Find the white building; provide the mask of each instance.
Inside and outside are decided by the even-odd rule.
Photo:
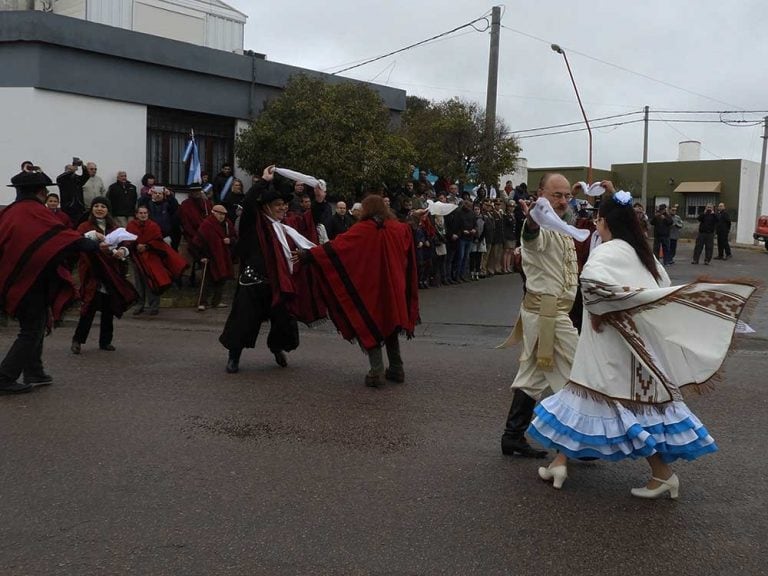
[[[143,174],[152,173],[164,184],[183,189],[187,169],[181,158],[191,128],[197,136],[203,170],[215,175],[223,162],[234,162],[234,135],[259,113],[268,99],[279,95],[293,74],[320,76],[330,82],[353,81],[269,61],[262,55],[242,52],[244,16],[218,0],[70,0],[46,1],[0,0],[0,177],[8,179],[19,171],[22,160],[32,160],[54,179],[74,157],[96,162],[107,186],[113,181],[118,170],[126,170],[131,181],[138,184]],[[371,84],[395,115],[405,109],[405,91]],[[9,203],[15,197],[11,188],[0,187],[0,206]],[[38,8],[18,10],[28,4]]]

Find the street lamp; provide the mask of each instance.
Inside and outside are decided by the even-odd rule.
[[[575,91],[578,102],[587,128],[589,139],[589,156],[588,179],[588,184],[592,184],[592,134],[590,125],[581,100],[565,51],[563,48],[556,44],[552,44],[550,49],[562,55],[565,61],[570,78]]]

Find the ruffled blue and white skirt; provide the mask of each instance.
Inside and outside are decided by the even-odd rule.
[[[558,450],[571,458],[593,458],[615,461],[627,458],[644,458],[658,453],[664,462],[671,462],[678,459],[693,460],[703,455],[717,451],[717,445],[701,422],[682,400],[632,411],[618,402],[608,399],[596,399],[590,394],[569,385],[560,392],[543,400],[535,409],[536,417],[528,429],[529,436],[545,447]]]

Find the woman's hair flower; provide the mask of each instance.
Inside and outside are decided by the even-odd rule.
[[[624,206],[631,205],[632,201],[632,197],[630,193],[626,191],[621,190],[613,193],[613,200],[617,203]]]

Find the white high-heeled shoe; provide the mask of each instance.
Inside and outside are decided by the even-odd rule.
[[[567,478],[568,477],[566,464],[552,467],[539,467],[538,472],[540,478],[546,481],[553,480],[553,487],[556,489],[560,489]]]
[[[631,495],[639,498],[654,499],[659,498],[667,492],[670,494],[670,498],[677,499],[679,495],[679,487],[680,483],[677,475],[673,473],[667,480],[655,477],[652,478],[661,484],[656,489],[649,489],[646,487],[631,489]]]

